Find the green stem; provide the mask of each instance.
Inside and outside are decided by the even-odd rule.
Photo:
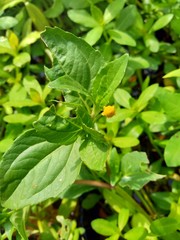
[[[147,202],[151,209],[152,215],[153,218],[156,214],[156,210],[153,205],[145,190],[143,189],[140,190],[146,202]]]
[[[144,194],[143,190],[144,191],[142,188],[141,192],[137,191],[135,191],[135,193],[141,201],[144,206],[151,216],[154,218],[155,214],[156,215],[154,207],[153,208],[152,204],[147,196],[147,194]]]
[[[124,190],[118,186],[116,186],[115,189],[116,192],[126,200],[124,201],[127,201],[132,204],[137,211],[144,215],[146,219],[150,222],[153,220],[150,217],[142,207],[141,209],[141,207],[128,193]]]
[[[137,74],[138,78],[141,88],[142,92],[143,90],[143,79],[141,70],[137,70]]]
[[[163,155],[161,151],[158,146],[154,143],[154,140],[152,136],[152,133],[150,132],[148,127],[146,127],[144,128],[147,135],[150,141],[150,142],[152,145],[156,150],[160,157],[163,158]]]

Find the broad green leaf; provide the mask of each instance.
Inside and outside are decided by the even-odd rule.
[[[121,159],[119,154],[118,153],[116,148],[112,148],[111,153],[110,151],[110,156],[108,160],[109,174],[110,180],[110,184],[113,186],[117,183],[120,177],[120,161]]]
[[[68,0],[62,0],[63,4],[66,8],[79,9],[85,8],[89,6],[89,4],[88,0],[76,0],[78,1],[70,0],[66,1]],[[93,0],[94,3],[96,1],[94,0]],[[97,1],[99,0],[96,0]]]
[[[129,118],[133,117],[134,113],[131,109],[117,109],[115,115],[112,117],[107,119],[107,122],[119,122],[125,120],[127,118]]]
[[[21,68],[22,67],[26,64],[30,62],[31,58],[30,54],[26,52],[21,52],[23,53],[19,53],[13,60],[13,64],[17,67]]]
[[[149,161],[145,153],[141,152],[133,151],[135,152],[131,152],[124,155],[121,160],[121,169],[123,176],[121,179],[120,184],[122,187],[129,186],[131,190],[132,189],[138,190],[142,188],[144,185],[150,181],[156,181],[156,180],[161,178],[165,176],[154,173],[149,170],[147,164],[148,166]]]
[[[157,235],[158,236],[165,236],[169,234],[174,232],[179,229],[179,225],[178,221],[174,218],[166,217],[162,217],[164,218],[160,218],[152,222],[150,228],[153,234]]]
[[[131,102],[132,98],[130,94],[125,90],[120,88],[118,88],[114,93],[114,98],[119,105],[124,107],[126,108],[130,108],[131,106]]]
[[[153,84],[151,85],[144,90],[139,97],[137,101],[133,104],[133,108],[134,110],[139,112],[143,110],[147,105],[151,98],[153,98],[158,88],[158,84]]]
[[[28,114],[30,115],[21,113],[14,113],[16,114],[12,114],[4,116],[3,120],[6,122],[16,124],[16,123],[29,124],[33,122],[35,119],[36,121],[36,116],[33,114]]]
[[[40,33],[38,31],[34,31],[32,32],[31,32],[24,38],[23,39],[20,43],[19,46],[20,49],[28,46],[32,44],[37,41],[40,37]]]
[[[169,24],[169,23],[172,19],[174,15],[170,13],[171,14],[167,14],[159,18],[153,25],[150,31],[156,31],[160,29],[165,27],[165,26]]]
[[[86,34],[85,38],[84,38],[86,42],[92,46],[93,45],[100,39],[103,32],[103,30],[102,26],[97,26],[99,27],[96,27],[91,30]]]
[[[178,132],[174,134],[167,143],[167,146],[166,144],[164,155],[166,164],[168,165],[166,166],[172,167],[176,167],[180,166],[180,156],[179,158],[180,150],[180,132]]]
[[[124,209],[125,208],[130,210],[130,214],[134,213],[136,210],[134,206],[135,205],[133,205],[129,202],[124,200],[124,196],[117,195],[115,191],[106,189],[103,190],[103,195],[106,201],[112,208],[113,209],[117,212],[120,213],[122,209]]]
[[[13,213],[10,218],[10,220],[15,228],[16,228],[18,232],[22,238],[24,240],[28,240],[28,239],[25,228],[25,224],[26,218],[25,213],[25,209],[22,209],[18,210],[14,212]]]
[[[126,225],[128,221],[130,213],[129,214],[129,209],[123,208],[125,209],[121,209],[120,213],[118,215],[118,227],[120,231],[122,231]]]
[[[115,0],[111,2],[107,7],[104,12],[104,24],[106,24],[110,22],[119,14],[123,7],[125,3],[125,0],[120,0],[122,1],[116,0]]]
[[[136,227],[129,230],[129,231],[124,234],[124,238],[128,240],[136,240],[134,239],[138,240],[142,240],[146,239],[146,237],[148,233],[148,231],[143,227]]]
[[[75,81],[70,77],[66,75],[64,76],[63,76],[49,83],[49,87],[61,90],[66,90],[73,91],[77,92],[86,96],[89,96],[89,93],[88,92],[79,82]]]
[[[16,51],[12,48],[7,38],[2,36],[0,38],[0,54],[6,54],[6,53],[11,55],[14,56],[16,55]]]
[[[174,121],[179,121],[180,117],[180,112],[178,107],[180,103],[180,93],[176,93],[168,91],[168,90],[163,88],[159,88],[155,96],[158,100],[160,102],[161,106],[163,109],[169,120]]]
[[[139,144],[139,140],[137,138],[129,136],[125,136],[123,137],[116,137],[112,139],[112,143],[117,147],[122,148],[127,148],[131,147],[136,146]]]
[[[105,239],[107,240],[119,240],[119,238],[120,234],[118,233],[116,233],[112,235],[109,237]]]
[[[55,113],[55,111],[54,107],[51,107],[41,118],[34,123],[34,126],[37,132],[40,136],[45,138],[48,141],[53,143],[57,143],[61,144],[66,145],[73,143],[78,137],[82,129],[78,124],[77,119],[63,118],[59,116]]]
[[[136,6],[131,4],[131,5],[128,6],[122,9],[120,14],[117,17],[116,24],[116,28],[122,31],[126,31],[124,30],[129,29],[129,27],[133,26],[133,25],[136,20]]]
[[[33,100],[36,100],[32,98],[32,93],[31,91],[33,90],[38,94],[40,99],[39,99],[41,102],[42,90],[42,89],[39,82],[38,82],[34,76],[27,76],[29,75],[25,76],[23,80],[23,84],[26,90]]]
[[[172,192],[155,192],[151,194],[151,197],[154,203],[161,209],[169,211],[172,204],[176,199],[176,195]]]
[[[31,19],[35,26],[38,31],[43,31],[47,25],[48,27],[49,25],[49,24],[45,16],[41,10],[36,5],[29,2],[26,2],[25,5],[27,11]]]
[[[28,205],[36,204],[49,198],[56,197],[74,182],[79,173],[81,162],[79,155],[79,143],[78,141],[71,145],[66,146],[47,142],[44,138],[38,136],[34,130],[29,130],[18,138],[4,156],[3,160],[0,163],[0,177],[1,183],[0,187],[1,193],[1,199],[3,206],[12,209],[18,209]]]
[[[19,21],[15,18],[10,16],[6,16],[4,17],[0,17],[0,30],[4,30],[14,27],[18,22]]]
[[[94,18],[85,10],[69,10],[68,12],[68,16],[73,22],[77,23],[86,27],[94,28],[94,27],[98,26],[98,24]]]
[[[131,223],[132,227],[143,227],[148,230],[149,230],[150,225],[150,221],[149,220],[146,216],[139,212],[138,212],[136,213],[135,213],[132,217]],[[156,240],[156,239],[153,238],[153,239]]]
[[[12,48],[13,49],[17,50],[19,44],[19,40],[17,35],[12,31],[9,30],[8,33],[8,39],[9,43]]]
[[[87,138],[82,144],[80,148],[80,156],[82,160],[88,167],[89,168],[96,171],[103,171],[105,168],[105,164],[107,160],[109,151],[108,152],[108,147],[106,144],[100,143],[91,138]]]
[[[95,5],[92,4],[90,9],[91,11],[92,16],[101,26],[103,22],[103,14],[100,8],[99,8]]]
[[[42,36],[43,40],[50,50],[55,58],[54,64],[56,72],[61,69],[61,76],[66,75],[70,77],[74,80],[80,83],[84,88],[88,89],[90,82],[96,75],[100,68],[104,63],[104,61],[100,53],[101,52],[96,51],[83,40],[77,37],[70,33],[64,31],[58,28],[47,28],[45,32],[43,32],[41,36]],[[57,78],[56,73],[54,73],[55,78],[53,79],[56,80]],[[51,71],[51,78],[53,75]]]
[[[98,233],[104,236],[110,236],[118,232],[118,228],[115,226],[114,225],[114,224],[109,221],[105,219],[99,219],[101,218],[97,219],[99,218],[96,219],[91,222],[91,225],[93,229],[94,230]]]
[[[146,122],[150,124],[161,124],[165,123],[167,119],[166,118],[165,114],[161,112],[155,111],[143,111],[140,115],[142,119]]]
[[[21,100],[25,100],[27,95],[25,88],[23,86],[22,87],[20,83],[16,83],[11,89],[9,93],[9,100],[12,101]],[[18,95],[18,100],[17,98]]]
[[[92,83],[91,90],[92,95],[95,102],[99,107],[102,107],[108,104],[110,98],[114,92],[121,82],[124,76],[128,60],[128,56],[129,55],[125,54],[124,55],[117,59],[109,63],[103,68],[101,70],[97,75],[95,78]]]
[[[134,56],[132,57],[133,56],[129,57],[129,59],[128,66],[132,67],[135,71],[135,69],[140,69],[149,68],[150,66],[149,62],[144,58],[140,56]]]
[[[154,53],[158,52],[159,50],[159,42],[155,36],[150,34],[146,34],[144,37],[144,41],[147,48],[149,48],[150,51]]]
[[[136,41],[128,34],[124,32],[114,29],[113,30],[109,30],[108,32],[111,38],[116,42],[121,45],[136,46]]]
[[[25,0],[4,0],[0,2],[0,9],[4,10],[8,8],[11,8],[18,4],[22,2],[25,2]]]
[[[44,12],[46,13],[44,13],[47,18],[54,18],[59,17],[62,12],[63,12],[64,8],[62,1],[63,0],[54,0],[52,5],[49,9]]]
[[[163,78],[167,78],[176,77],[180,77],[180,69],[176,69],[178,70],[174,70],[170,72],[163,76]]]
[[[90,115],[84,107],[79,106],[77,110],[76,109],[76,113],[82,127],[86,134],[88,134],[93,139],[96,141],[103,143],[105,142],[104,135],[99,132],[98,131],[94,129],[94,124]]]

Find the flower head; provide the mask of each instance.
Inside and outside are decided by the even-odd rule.
[[[105,106],[103,109],[102,115],[108,117],[109,118],[115,115],[115,107],[113,106]]]

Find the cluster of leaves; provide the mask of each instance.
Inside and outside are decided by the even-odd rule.
[[[106,219],[97,218],[91,222],[92,229],[109,239],[141,239],[179,239],[180,221],[180,178],[178,170],[180,163],[180,115],[178,106],[180,101],[180,70],[178,69],[180,24],[179,1],[145,1],[115,0],[111,1],[95,0],[87,1],[83,0],[73,1],[59,0],[47,1],[3,0],[0,4],[0,69],[0,106],[1,110],[0,151],[2,158],[0,166],[1,217],[0,222],[3,226],[2,239],[11,239],[15,232],[17,239],[25,239],[37,234],[42,239],[79,239],[81,234],[85,237],[86,230],[77,225],[76,220],[67,219],[77,207],[80,196],[84,198],[82,203],[83,209],[91,209],[101,200],[110,210]],[[46,209],[52,210],[53,203],[60,199],[61,203],[55,213],[56,223],[47,220]],[[28,227],[25,231],[25,222]],[[34,220],[38,226],[33,225]]]

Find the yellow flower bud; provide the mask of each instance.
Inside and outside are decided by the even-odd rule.
[[[103,109],[102,115],[108,117],[109,118],[115,115],[115,107],[113,106],[105,106]]]

